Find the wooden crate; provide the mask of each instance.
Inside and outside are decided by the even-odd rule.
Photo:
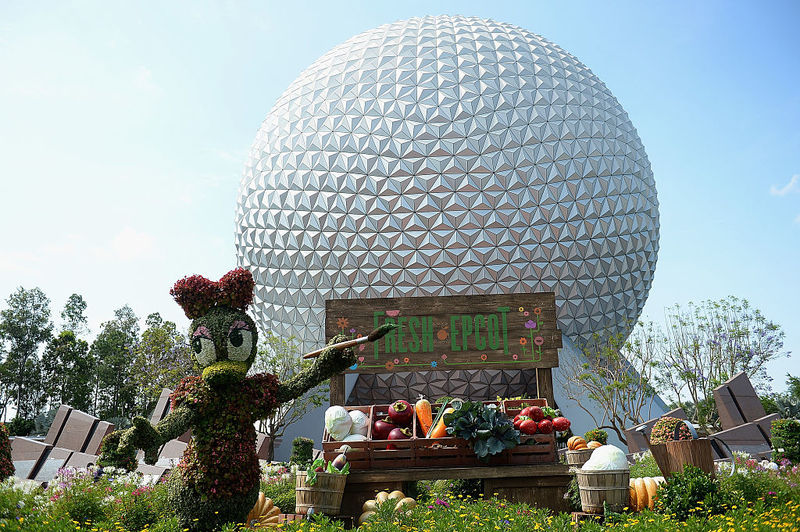
[[[508,464],[526,464],[551,463],[557,461],[556,444],[556,438],[554,433],[547,434],[521,435],[521,444],[514,448],[503,452],[508,454]]]
[[[521,412],[522,409],[528,406],[534,406],[543,407],[548,406],[546,398],[536,398],[534,399],[505,400],[502,404],[502,410],[512,419]]]
[[[369,428],[366,441],[353,441],[345,442],[333,440],[327,429],[324,429],[322,442],[323,452],[323,458],[327,461],[332,461],[340,454],[338,449],[345,444],[350,446],[351,450],[347,452],[347,459],[350,464],[350,469],[371,469],[371,459],[369,443],[371,436],[372,423],[371,412],[371,407],[367,406],[348,406],[344,408],[348,411],[358,410],[366,414],[369,421]]]
[[[367,443],[369,448],[371,465],[373,469],[414,467],[416,427],[416,413],[413,414],[410,428],[412,432],[412,438],[405,440],[380,440],[372,439],[372,424],[375,420],[384,418],[388,416],[389,405],[372,405],[370,419],[370,438]]]
[[[467,446],[467,442],[463,439],[451,437],[443,438],[415,438],[415,467],[431,467],[460,466],[463,462],[464,450]]]

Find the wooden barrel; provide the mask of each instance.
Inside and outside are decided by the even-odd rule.
[[[611,511],[618,512],[629,506],[630,496],[629,484],[630,470],[588,470],[578,469],[576,473],[579,487],[582,509],[585,513],[594,514],[604,514],[604,501]]]
[[[310,507],[314,509],[314,513],[321,513],[332,516],[338,515],[340,511],[342,498],[346,479],[346,475],[318,472],[316,482],[310,487],[306,482],[306,472],[298,472],[296,478],[296,502],[295,513],[306,515]]]
[[[566,451],[566,456],[567,464],[571,466],[581,467],[585,462],[589,460],[594,450],[595,449],[581,449],[579,450],[570,450]]]
[[[699,439],[678,441],[668,441],[665,445],[669,460],[671,473],[683,471],[686,464],[690,464],[701,469],[713,478],[715,475],[715,470],[712,452],[711,443],[706,437]]]

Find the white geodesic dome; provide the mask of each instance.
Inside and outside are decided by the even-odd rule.
[[[599,330],[623,331],[625,321],[638,319],[651,286],[657,257],[659,226],[655,183],[644,148],[628,116],[606,86],[577,59],[540,36],[512,25],[476,18],[441,16],[398,21],[363,33],[334,48],[306,69],[281,96],[259,129],[242,176],[236,210],[237,263],[253,272],[256,282],[255,312],[262,326],[284,336],[294,335],[309,348],[323,340],[325,299],[507,293],[554,290],[559,308],[559,326],[566,335],[578,339]]]

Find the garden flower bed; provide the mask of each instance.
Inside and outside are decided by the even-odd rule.
[[[163,483],[141,486],[141,476],[107,468],[101,473],[94,468],[79,470],[63,469],[45,491],[30,483],[22,483],[9,479],[0,485],[0,531],[63,532],[81,530],[97,532],[153,531],[158,532],[179,532],[180,528],[166,501],[166,489]],[[786,460],[779,463],[762,462],[738,456],[736,473],[729,477],[724,466],[718,471],[715,494],[700,501],[682,501],[687,517],[682,520],[674,512],[681,506],[673,501],[669,512],[663,508],[633,513],[607,515],[606,523],[584,522],[577,529],[588,532],[596,532],[608,530],[726,532],[776,530],[794,530],[800,520],[800,468]],[[569,514],[554,515],[548,511],[521,504],[510,504],[496,498],[484,501],[475,483],[439,482],[419,482],[416,496],[420,504],[411,511],[396,514],[389,505],[379,508],[377,514],[359,530],[366,532],[393,532],[399,530],[427,532],[526,531],[547,530],[576,531]],[[262,490],[285,506],[292,505],[293,469],[282,466],[274,466],[263,470]],[[321,516],[315,520],[293,522],[280,526],[285,531],[338,532],[345,529],[340,522]],[[632,468],[632,476],[645,476],[651,473],[651,458],[645,453]],[[222,532],[241,530],[242,526],[231,523],[222,528]],[[291,513],[294,509],[286,507],[283,512]]]

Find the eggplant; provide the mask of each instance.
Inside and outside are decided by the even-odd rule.
[[[400,440],[409,439],[412,437],[412,433],[410,429],[406,428],[402,428],[396,427],[389,433],[388,438],[390,440]]]
[[[383,440],[387,439],[389,434],[392,430],[396,428],[396,425],[388,418],[376,420],[373,426],[373,431],[372,436],[374,440]]]
[[[413,408],[406,400],[398,400],[389,406],[389,416],[394,423],[402,427],[407,427],[411,424],[413,416]]]
[[[334,459],[332,463],[333,467],[340,471],[344,468],[347,463],[346,453],[341,453],[343,454],[340,454]]]

